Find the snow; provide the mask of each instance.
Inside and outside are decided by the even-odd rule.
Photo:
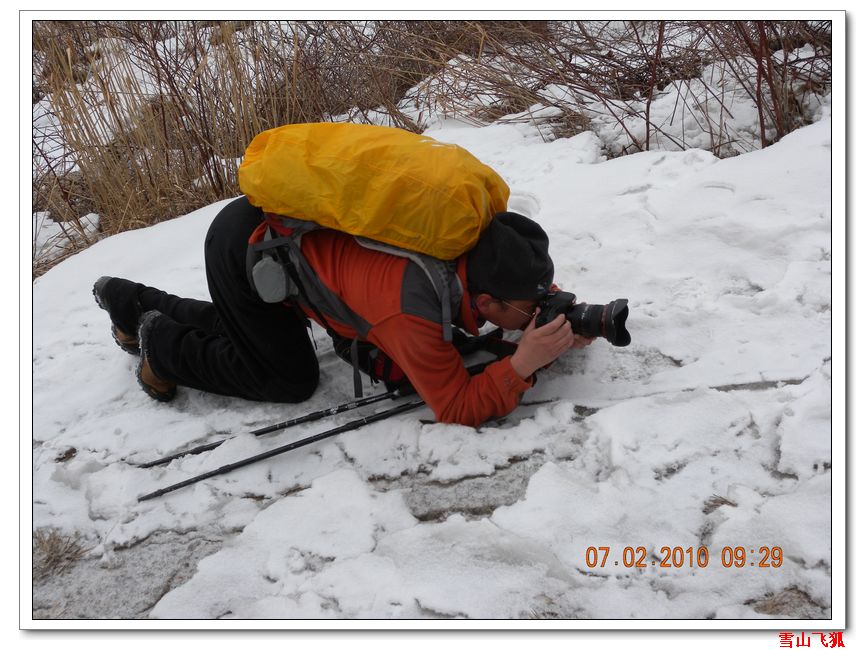
[[[617,349],[601,340],[556,362],[510,417],[474,428],[431,423],[428,409],[405,414],[139,504],[137,496],[358,417],[357,411],[260,438],[241,433],[351,399],[351,372],[316,329],[323,383],[311,401],[300,405],[260,404],[183,389],[170,405],[152,402],[134,383],[134,358],[121,352],[110,338],[108,320],[90,295],[93,281],[105,274],[127,277],[188,297],[207,298],[202,251],[204,232],[225,201],[149,228],[109,237],[59,264],[34,282],[33,526],[81,532],[102,563],[167,531],[183,535],[207,530],[222,546],[200,561],[188,582],[168,589],[146,613],[156,619],[373,618],[765,619],[755,605],[768,596],[796,587],[827,617],[831,614],[830,496],[831,492],[830,118],[790,134],[770,148],[722,160],[703,150],[652,151],[606,161],[600,137],[589,132],[548,143],[526,124],[499,124],[476,129],[440,121],[427,135],[464,146],[503,175],[514,191],[510,206],[538,219],[550,235],[558,284],[591,303],[629,297],[632,346]],[[624,547],[646,547],[646,562],[661,561],[663,546],[709,547],[708,568],[627,568],[622,563]],[[781,568],[724,568],[721,561],[723,547],[782,547],[785,560]],[[141,469],[134,464],[229,435],[229,441],[210,452],[173,461],[168,467]],[[607,567],[588,567],[586,548],[611,547]]]

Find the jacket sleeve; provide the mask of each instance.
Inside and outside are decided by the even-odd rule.
[[[533,385],[518,376],[513,368],[509,357],[491,364],[480,375],[470,376],[463,366],[462,358],[452,344],[443,340],[441,326],[412,315],[401,314],[393,316],[378,324],[370,331],[368,338],[402,368],[420,396],[433,411],[438,421],[476,426],[489,419],[506,415],[518,405],[521,395]]]

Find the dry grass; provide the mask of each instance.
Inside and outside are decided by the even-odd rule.
[[[652,118],[652,97],[673,80],[699,79],[706,65],[724,65],[748,85],[759,110],[764,146],[801,124],[801,92],[825,93],[831,64],[831,32],[826,24],[749,22],[409,21],[42,21],[34,23],[34,103],[47,96],[59,132],[53,140],[34,139],[34,210],[46,211],[74,232],[84,234],[79,219],[90,211],[98,213],[104,235],[145,226],[238,194],[236,170],[244,149],[257,132],[283,124],[337,119],[388,124],[419,133],[424,111],[456,115],[482,125],[500,119],[533,123],[547,139],[568,136],[592,128],[592,119],[614,116],[632,144],[619,153],[642,150],[661,137],[684,148],[683,138]],[[809,76],[788,55],[806,41],[819,49]],[[710,125],[713,146],[720,151],[727,139],[723,124]],[[553,109],[539,118],[527,109],[540,105]],[[34,276],[52,263],[34,259]],[[769,56],[775,47],[785,48],[782,62]],[[88,245],[94,237],[83,236],[79,245]],[[547,89],[553,84],[560,90],[553,96]]]
[[[61,574],[85,555],[87,551],[82,545],[78,533],[70,535],[59,532],[55,529],[38,529],[33,534],[32,550],[33,554],[33,577],[34,581]]]
[[[755,611],[775,618],[786,617],[792,618],[811,619],[824,618],[826,614],[824,607],[815,601],[811,595],[797,586],[791,586],[777,593],[769,594],[761,598],[748,601],[744,604],[752,606]]]
[[[713,495],[704,502],[703,513],[708,515],[723,506],[738,507],[738,504],[726,498],[719,495]]]

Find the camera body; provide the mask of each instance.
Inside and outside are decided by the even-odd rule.
[[[625,325],[628,314],[628,299],[617,299],[605,305],[592,305],[585,303],[575,304],[575,294],[562,291],[548,293],[540,302],[540,312],[536,319],[536,326],[541,326],[550,322],[560,314],[564,314],[571,325],[572,331],[576,334],[588,337],[603,337],[615,346],[622,347],[630,344],[631,337]]]

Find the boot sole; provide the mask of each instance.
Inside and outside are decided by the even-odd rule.
[[[163,403],[172,401],[176,395],[176,388],[173,388],[166,392],[162,392],[158,391],[143,381],[141,377],[142,368],[144,361],[143,355],[139,364],[136,369],[136,376],[137,382],[142,390],[150,397],[155,400]]]
[[[146,394],[153,399],[160,402],[168,402],[174,399],[176,395],[176,386],[172,386],[168,391],[160,391],[145,382],[142,378],[143,367],[146,362],[146,353],[143,349],[136,367],[136,378],[139,385]],[[159,316],[157,312],[147,312],[142,317],[138,330],[138,337],[140,345],[147,336],[147,331],[153,321],[155,316]]]
[[[110,314],[108,306],[101,296],[101,290],[111,278],[110,276],[102,276],[94,284],[92,291],[96,304],[105,311]],[[118,337],[116,325],[112,321],[111,330],[112,337],[116,344],[125,352],[136,357],[140,355],[140,347],[138,343],[132,344],[122,342]]]

